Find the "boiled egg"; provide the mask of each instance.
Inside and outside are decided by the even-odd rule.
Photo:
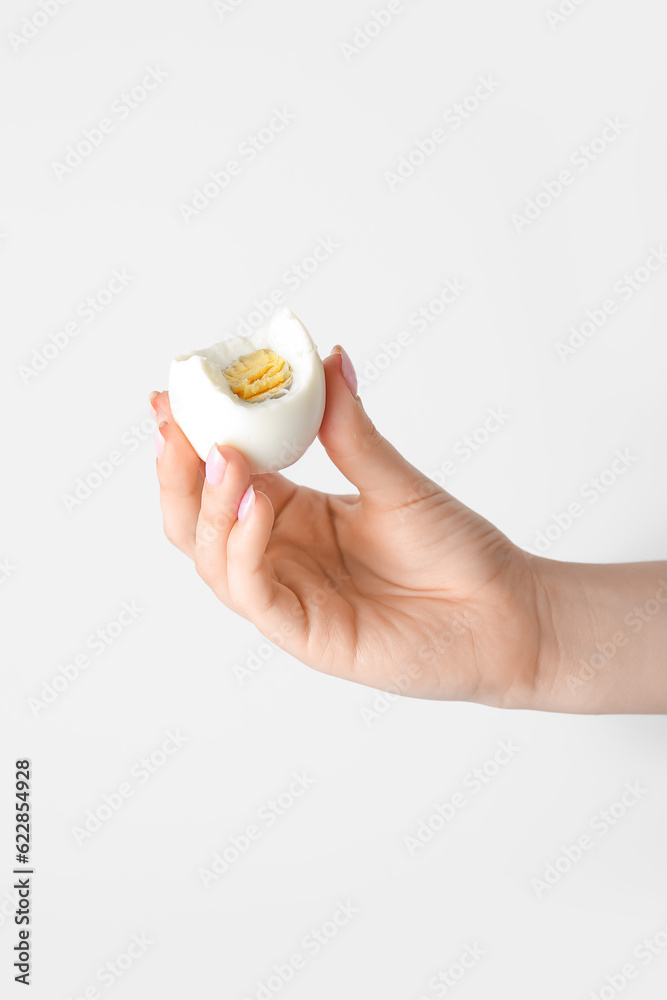
[[[265,326],[247,337],[233,336],[207,348],[174,358],[171,364],[168,385],[171,408],[174,418],[201,459],[205,460],[213,444],[232,446],[244,455],[253,474],[279,471],[291,465],[301,457],[317,435],[325,408],[325,381],[323,365],[316,346],[305,327],[290,310],[280,307]]]

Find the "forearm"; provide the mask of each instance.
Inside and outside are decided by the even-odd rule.
[[[576,564],[536,558],[534,565],[537,587],[542,640],[538,668],[538,707],[546,710],[579,713],[665,713],[667,709],[667,653],[665,633],[665,614],[667,599],[664,562],[613,564]]]

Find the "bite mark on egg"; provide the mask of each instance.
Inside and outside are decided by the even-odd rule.
[[[233,447],[243,454],[253,475],[279,471],[290,466],[300,458],[315,439],[323,417],[326,400],[326,383],[323,364],[313,339],[298,318],[288,308],[278,307],[266,325],[246,337],[228,337],[219,342],[173,359],[169,375],[169,396],[174,419],[204,462],[213,444]]]

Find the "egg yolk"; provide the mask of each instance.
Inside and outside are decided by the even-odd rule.
[[[290,388],[292,381],[292,372],[290,364],[269,348],[258,350],[240,357],[222,371],[233,393],[242,399],[252,403],[282,395]]]

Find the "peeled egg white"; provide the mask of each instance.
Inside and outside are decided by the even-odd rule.
[[[251,474],[279,471],[291,465],[301,457],[316,437],[323,417],[325,404],[325,381],[323,365],[315,344],[304,326],[290,310],[280,307],[267,324],[248,337],[232,337],[210,347],[177,357],[171,363],[168,386],[172,415],[199,456],[205,460],[213,444],[228,445],[240,451],[249,463]],[[254,402],[240,398],[232,391],[222,371],[239,358],[263,348],[272,350],[291,365],[292,383],[283,395]]]

